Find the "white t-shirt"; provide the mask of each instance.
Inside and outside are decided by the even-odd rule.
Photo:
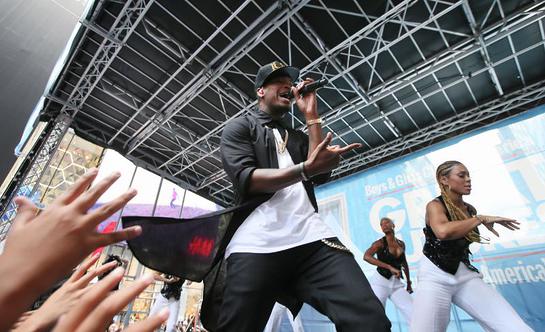
[[[225,258],[234,253],[268,253],[277,252],[326,238],[335,237],[336,235],[314,210],[301,181],[278,191],[268,200],[255,209],[239,227],[232,238],[226,249]],[[277,150],[279,168],[285,168],[295,165],[287,149],[282,153]],[[277,146],[282,139],[277,129],[273,129]]]

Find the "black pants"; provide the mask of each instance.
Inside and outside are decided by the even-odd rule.
[[[231,254],[227,261],[227,278],[219,322],[218,332],[262,332],[274,305],[280,295],[287,292],[302,302],[307,303],[326,316],[335,324],[337,331],[346,332],[369,331],[377,332],[390,331],[391,324],[385,314],[383,307],[373,292],[367,280],[351,254],[325,245],[319,241],[279,252],[268,254],[238,253]]]

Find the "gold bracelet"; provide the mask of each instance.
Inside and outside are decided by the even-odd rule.
[[[321,124],[323,122],[321,118],[316,118],[318,119],[312,119],[307,121],[306,123],[307,127],[315,124]]]

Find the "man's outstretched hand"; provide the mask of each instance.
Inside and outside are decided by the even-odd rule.
[[[305,161],[304,166],[305,171],[308,176],[313,176],[331,171],[333,169],[338,166],[342,154],[362,146],[360,143],[355,143],[342,147],[338,145],[329,145],[332,139],[332,135],[329,131],[326,136],[322,141],[310,155],[308,159]]]

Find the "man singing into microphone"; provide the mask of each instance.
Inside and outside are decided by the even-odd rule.
[[[306,302],[330,318],[338,331],[390,331],[390,325],[383,308],[352,255],[319,216],[313,186],[327,181],[331,170],[338,166],[340,155],[359,146],[355,143],[344,147],[329,145],[332,139],[331,132],[324,136],[322,132],[315,92],[300,93],[304,86],[314,82],[308,78],[293,87],[299,75],[299,69],[276,62],[260,67],[256,77],[255,86],[258,99],[258,109],[227,124],[221,137],[221,152],[223,165],[234,186],[238,204],[260,197],[269,198],[251,212],[234,234],[225,251],[227,266],[226,282],[217,332],[248,332],[263,331],[275,302],[283,303],[296,315],[302,303]],[[290,90],[294,96],[298,110],[304,115],[309,135],[283,126],[281,119],[290,109]]]

